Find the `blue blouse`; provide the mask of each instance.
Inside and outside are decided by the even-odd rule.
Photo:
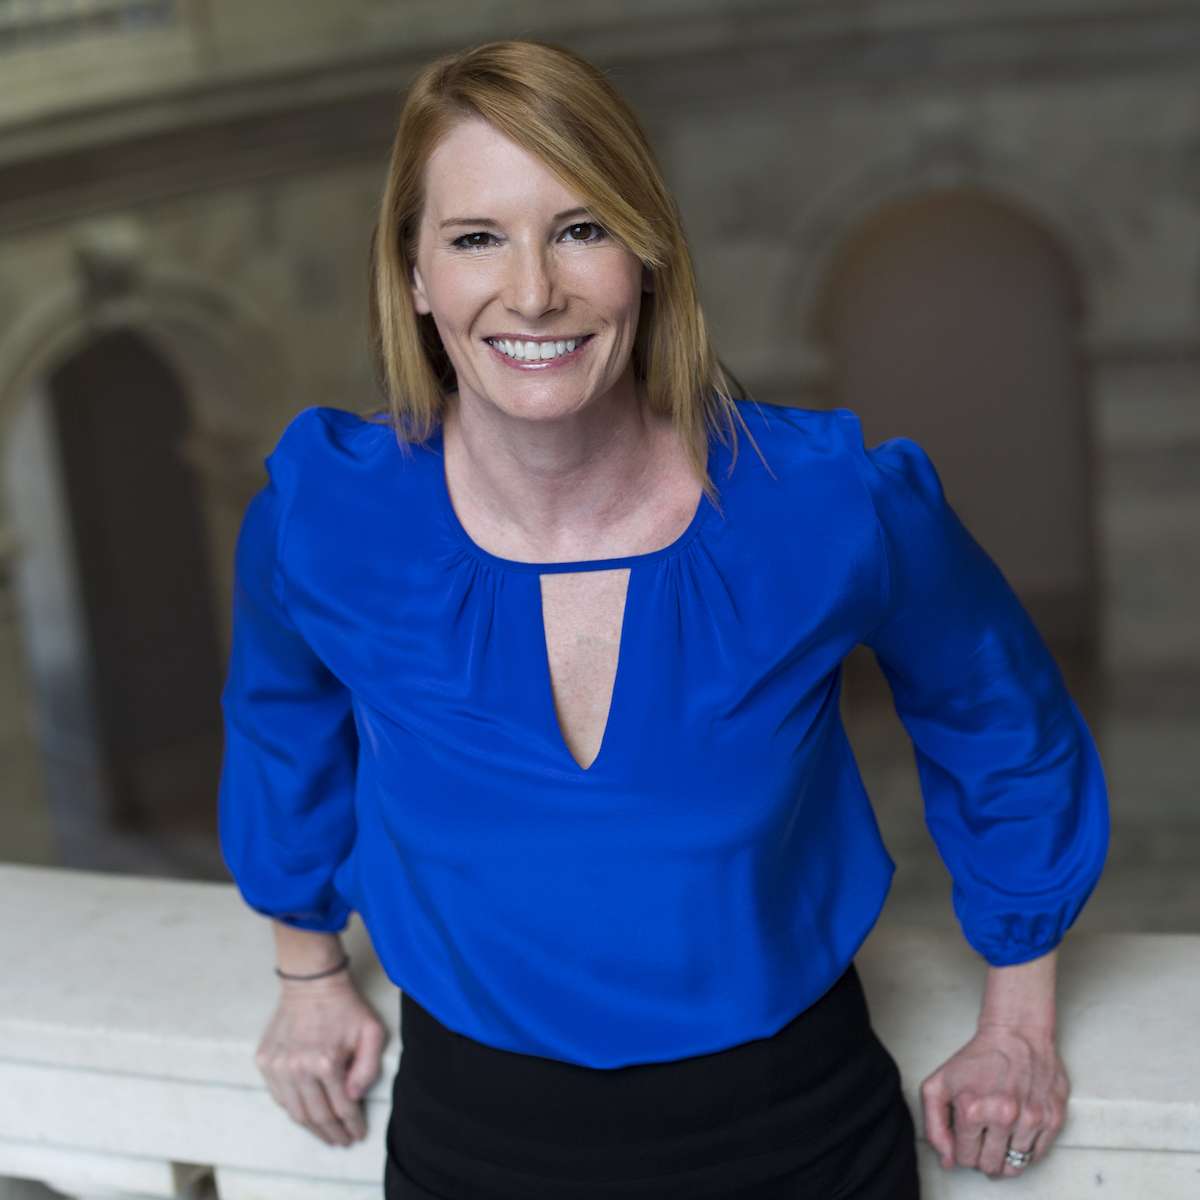
[[[737,464],[719,443],[710,456],[720,507],[703,498],[684,535],[658,553],[583,563],[532,564],[498,559],[473,544],[456,518],[446,490],[439,442],[405,449],[388,428],[336,410],[307,410],[292,423],[269,461],[271,484],[252,501],[239,543],[221,823],[226,858],[245,898],[257,910],[304,929],[337,931],[359,910],[389,977],[450,1028],[493,1046],[600,1068],[702,1054],[775,1033],[838,979],[877,919],[893,873],[839,717],[840,661],[860,642],[876,651],[916,749],[930,829],[954,879],[954,904],[968,941],[994,965],[1022,963],[1055,947],[1097,883],[1107,844],[1107,799],[1094,745],[1052,659],[1002,576],[948,508],[932,465],[915,444],[898,439],[866,452],[853,414],[741,406],[767,465],[744,440]],[[590,769],[579,768],[562,739],[553,702],[541,611],[540,574],[630,567],[617,673],[603,745]]]

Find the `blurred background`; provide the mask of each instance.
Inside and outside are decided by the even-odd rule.
[[[954,506],[1029,606],[1097,736],[1112,791],[1114,835],[1109,867],[1082,924],[1093,929],[1200,930],[1200,0],[0,0],[0,860],[212,879],[225,877],[213,830],[221,745],[218,698],[227,646],[233,545],[244,506],[264,479],[262,461],[292,414],[314,403],[364,411],[379,403],[366,348],[366,254],[401,93],[415,71],[439,52],[518,34],[563,42],[604,66],[645,118],[692,239],[717,346],[759,401],[858,411],[870,443],[907,434],[931,452]],[[911,752],[872,657],[859,652],[846,663],[846,721],[898,872],[886,920],[951,925],[949,880],[924,827]]]

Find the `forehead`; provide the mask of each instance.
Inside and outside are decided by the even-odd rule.
[[[425,180],[426,216],[439,220],[455,217],[497,217],[506,209],[558,212],[581,206],[583,200],[543,163],[481,118],[457,123],[434,149],[426,165]]]

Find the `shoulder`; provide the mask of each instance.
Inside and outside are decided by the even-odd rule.
[[[264,492],[277,532],[276,553],[294,587],[344,576],[386,548],[393,557],[419,556],[426,550],[444,498],[439,440],[424,444],[403,443],[390,422],[330,408],[314,408],[303,411],[289,424],[267,464],[271,482]]]
[[[862,492],[861,474],[866,466],[861,429],[857,418],[846,410],[815,410],[739,401],[736,405],[738,447],[736,459],[720,472],[736,487],[764,488],[780,497],[793,491],[809,497],[814,489]],[[718,456],[730,460],[727,449]],[[717,484],[725,492],[724,479]]]
[[[740,401],[736,402],[736,455],[727,444],[714,446],[713,479],[719,493],[721,506],[728,514],[747,508],[759,519],[790,521],[815,507],[842,512],[863,507],[866,499],[835,413]]]
[[[844,410],[811,410],[739,401],[736,458],[725,445],[718,448],[712,475],[727,522],[751,523],[765,532],[772,530],[793,539],[801,534],[810,540],[872,537],[876,519],[868,489],[864,486],[862,437],[857,418]]]
[[[284,544],[314,540],[326,545],[345,539],[350,529],[377,528],[382,513],[408,510],[428,489],[430,474],[426,464],[431,452],[427,446],[403,446],[389,422],[364,418],[343,410],[315,407],[302,411],[290,422],[266,463],[269,482],[253,501],[243,526],[243,538],[256,530],[275,539],[276,553],[282,557]]]
[[[845,449],[844,439],[839,429],[838,414],[852,416],[841,410],[816,410],[738,400],[734,404],[743,427],[742,436],[747,436],[765,452],[768,446],[778,453],[793,458],[800,458],[842,453]]]
[[[302,411],[287,426],[266,464],[274,482],[279,484],[308,470],[332,469],[339,465],[365,461],[377,455],[387,446],[396,444],[396,436],[390,424],[383,421],[365,419],[347,411],[323,407],[314,407]]]
[[[865,453],[861,426],[856,414],[845,409],[819,410],[736,400],[740,440],[748,444],[747,449],[776,475],[805,467],[811,468],[823,463],[851,471],[861,470]]]
[[[855,413],[847,409],[816,410],[736,400],[736,407],[748,433],[764,452],[768,445],[787,462],[826,458],[837,459],[861,472],[904,475],[924,480],[935,474],[931,463],[919,445],[907,438],[894,438],[870,449],[866,449],[861,422]]]
[[[805,596],[812,612],[837,613],[837,623],[856,636],[874,625],[884,602],[886,568],[877,515],[857,461],[863,454],[861,436],[853,414],[741,402],[736,461],[725,446],[719,447],[713,466],[720,520],[712,522],[704,537],[715,552],[738,564],[738,572],[754,590],[787,598],[788,606]]]
[[[436,456],[433,446],[404,444],[388,419],[366,418],[342,410],[316,407],[302,411],[290,422],[266,464],[272,489],[286,508],[320,514],[332,504],[364,509],[363,516],[381,504],[408,503],[428,489],[431,478],[427,460]]]
[[[859,417],[847,409],[814,410],[738,402],[738,411],[745,424],[744,441],[753,442],[738,452],[741,457],[760,459],[764,471],[781,478],[815,474],[829,481],[864,489],[875,506],[889,506],[906,499],[939,506],[945,502],[937,472],[920,445],[906,438],[894,438],[867,449]]]

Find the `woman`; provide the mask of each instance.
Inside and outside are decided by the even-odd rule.
[[[1043,1155],[1063,1120],[1067,1083],[1054,1044],[1054,949],[1097,881],[1108,829],[1096,752],[1047,652],[997,571],[952,515],[926,457],[903,440],[866,452],[853,415],[759,408],[734,401],[706,335],[679,220],[637,117],[600,72],[560,47],[511,40],[441,59],[418,78],[402,114],[375,244],[375,318],[394,417],[384,425],[330,410],[301,414],[283,437],[241,539],[221,820],[228,861],[249,904],[274,918],[283,994],[258,1057],[276,1100],[325,1141],[345,1145],[365,1132],[358,1100],[377,1072],[382,1030],[349,981],[337,935],[352,908],[362,913],[387,972],[403,988],[403,1054],[389,1136],[388,1197],[807,1197],[894,1200],[917,1195],[912,1130],[894,1065],[872,1034],[852,960],[879,913],[892,873],[838,718],[839,662],[860,641],[876,650],[917,749],[931,829],[956,880],[955,904],[969,940],[992,964],[977,1036],[925,1083],[926,1133],[942,1161],[1012,1176]]]

